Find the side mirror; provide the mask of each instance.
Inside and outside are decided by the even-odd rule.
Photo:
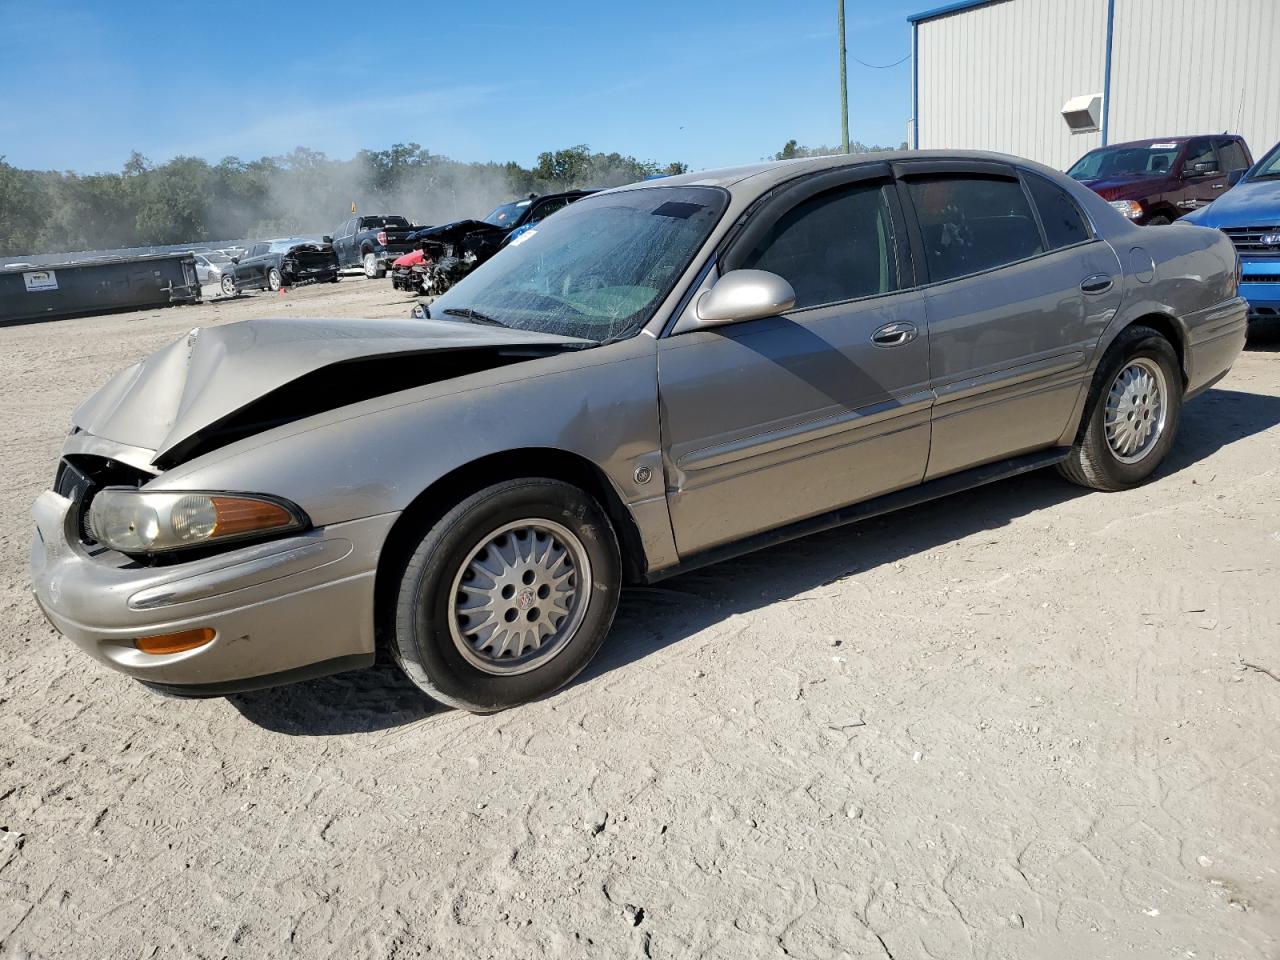
[[[708,327],[778,315],[795,306],[796,294],[790,283],[782,277],[768,271],[749,269],[727,271],[713,286],[699,297],[695,310],[699,327]]]
[[[322,242],[327,243],[333,243],[333,237],[325,234],[322,238]]]
[[[232,264],[237,264],[241,261],[239,257],[233,257],[229,259]]]
[[[1192,164],[1189,168],[1184,168],[1183,178],[1196,178],[1218,173],[1216,166],[1212,161],[1203,161]]]
[[[1247,169],[1237,169],[1229,172],[1227,176],[1227,183],[1228,187],[1232,187],[1239,183],[1247,171]]]

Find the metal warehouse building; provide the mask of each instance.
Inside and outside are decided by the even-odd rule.
[[[1257,159],[1280,138],[1280,79],[1274,66],[1280,46],[1280,0],[963,0],[909,17],[913,35],[913,106],[909,142],[920,148],[990,149],[1020,155],[1063,169],[1098,145],[1155,137],[1227,132],[1243,134]]]

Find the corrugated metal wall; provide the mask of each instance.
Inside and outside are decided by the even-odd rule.
[[[1276,0],[1116,0],[1112,73],[1112,101],[1109,130],[1109,142],[1173,135],[1228,132],[1243,133],[1257,159],[1280,138],[1280,73],[1276,72],[1280,49],[1280,2]]]
[[[1103,93],[1107,0],[1007,0],[921,22],[918,27],[918,72],[919,146],[923,149],[986,149],[1018,154],[1062,169],[1101,142],[1100,134],[1071,134],[1059,111],[1072,96]]]
[[[1107,0],[1002,0],[918,23],[917,77],[919,147],[992,149],[1025,156],[1063,169],[1101,142],[1101,133],[1071,135],[1059,111],[1070,97],[1104,92]],[[1280,0],[1115,0],[1108,142],[1199,133],[1241,132],[1258,158],[1280,138],[1280,83],[1275,70],[1280,51]]]

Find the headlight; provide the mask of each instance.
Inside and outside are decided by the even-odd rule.
[[[287,532],[307,527],[307,520],[299,508],[283,500],[255,495],[191,492],[147,491],[130,488],[105,488],[94,497],[89,510],[88,531],[97,542],[123,553],[156,553]]]
[[[1110,205],[1128,219],[1133,220],[1142,216],[1144,212],[1141,202],[1129,200],[1118,200],[1116,201],[1111,201]]]

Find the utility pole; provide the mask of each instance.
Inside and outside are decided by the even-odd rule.
[[[837,0],[838,6],[839,64],[841,112],[842,146],[842,152],[847,155],[850,151],[849,140],[846,66],[845,15],[845,0]]]

